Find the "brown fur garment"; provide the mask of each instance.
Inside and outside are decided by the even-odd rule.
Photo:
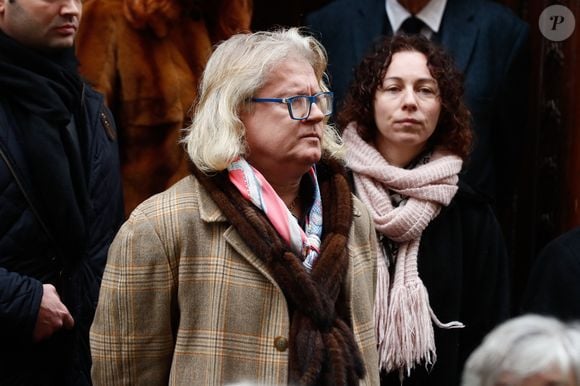
[[[106,102],[113,112],[118,127],[126,214],[146,198],[165,189],[188,173],[187,156],[178,142],[190,118],[190,108],[197,95],[198,81],[214,44],[236,32],[249,30],[252,10],[251,0],[221,0],[202,2],[180,0],[86,0],[83,5],[83,16],[77,40],[77,51],[81,73],[94,87],[105,95]]]

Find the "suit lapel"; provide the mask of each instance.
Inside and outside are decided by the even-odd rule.
[[[479,5],[479,1],[454,0],[448,0],[447,6],[442,21],[442,27],[437,38],[448,51],[454,59],[457,66],[464,73],[469,63],[478,34],[478,28],[475,17]]]
[[[353,49],[357,64],[371,46],[371,43],[379,37],[383,35],[383,27],[386,22],[386,13],[384,0],[373,0],[369,1],[351,0],[350,4],[354,14],[353,43]],[[376,16],[381,14],[381,18]]]

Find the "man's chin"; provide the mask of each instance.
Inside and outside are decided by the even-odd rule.
[[[74,46],[74,41],[70,42],[67,42],[57,43],[53,45],[50,46],[50,49],[59,50],[61,50],[71,48]]]
[[[312,165],[318,163],[321,159],[321,153],[320,151],[318,152],[313,152],[313,154],[309,154],[308,156],[304,157],[305,164]]]
[[[50,56],[55,55],[60,55],[70,50],[74,50],[74,45],[66,44],[54,44],[50,45],[34,46],[34,48],[38,50],[38,51]]]
[[[65,36],[67,37],[62,37],[56,38],[46,41],[44,45],[46,49],[51,50],[60,50],[70,48],[74,46],[74,42],[75,42],[74,36]]]

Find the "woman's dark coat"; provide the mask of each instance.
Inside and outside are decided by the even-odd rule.
[[[440,386],[455,386],[460,384],[460,377],[463,365],[470,353],[479,344],[486,333],[499,323],[509,317],[510,310],[509,299],[509,262],[500,228],[492,211],[486,200],[460,181],[458,192],[448,207],[442,208],[441,212],[428,226],[422,236],[418,257],[419,275],[428,290],[431,307],[441,322],[459,321],[465,324],[465,328],[445,330],[434,326],[437,355],[437,361],[428,374],[424,367],[415,367],[410,378],[405,379],[403,386],[425,385]],[[397,375],[392,374],[388,378],[382,377],[381,385],[401,385]]]

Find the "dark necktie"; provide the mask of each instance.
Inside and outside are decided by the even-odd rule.
[[[399,30],[409,35],[419,33],[425,24],[424,23],[424,22],[417,18],[413,16],[411,16],[405,20],[402,24]]]

